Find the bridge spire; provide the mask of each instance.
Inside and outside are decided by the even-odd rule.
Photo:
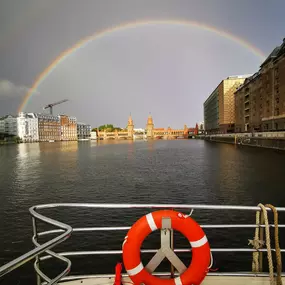
[[[153,119],[150,111],[149,113],[148,120],[147,121],[147,125],[153,125]]]
[[[147,122],[146,129],[147,137],[153,138],[154,132],[154,126],[153,119],[150,112],[149,113],[149,114]]]
[[[131,112],[128,120],[128,124],[127,128],[128,132],[128,137],[132,139],[133,138],[134,130],[134,124],[131,116]]]
[[[128,126],[133,126],[133,122],[132,118],[131,113],[130,113],[128,121]]]

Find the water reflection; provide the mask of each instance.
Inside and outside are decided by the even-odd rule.
[[[38,186],[40,174],[40,152],[39,143],[33,143],[29,144],[21,144],[17,145],[18,151],[16,158],[14,172],[14,177],[12,181],[13,185],[13,196],[12,203],[16,205],[26,199],[28,200]],[[27,194],[23,195],[22,191],[23,191]]]
[[[239,168],[242,166],[248,173],[250,176],[251,169],[248,169],[248,164],[242,158],[244,153],[241,153],[237,150],[233,150],[234,146],[230,145],[226,145],[222,147],[219,144],[218,149],[218,158],[219,164],[218,173],[219,181],[220,199],[226,201],[224,200],[228,200],[230,193],[230,199],[229,203],[235,203],[239,201],[239,197],[243,196],[245,198],[245,202],[248,197],[246,195],[245,189],[243,186],[242,180],[240,177],[240,173]]]
[[[64,152],[77,152],[78,148],[78,142],[76,141],[68,141],[64,142],[56,142],[50,143],[48,142],[40,143],[40,151],[43,152],[53,152],[57,151]]]
[[[15,170],[16,180],[22,180],[28,178],[30,178],[31,173],[34,173],[37,177],[38,173],[37,170],[39,169],[40,159],[39,161],[40,152],[39,143],[33,143],[31,144],[19,144],[18,147],[18,153],[16,159],[16,168]]]
[[[153,140],[149,140],[148,142],[147,140],[148,149],[149,151],[153,151],[154,149],[154,145],[155,141]]]
[[[97,140],[97,144],[98,146],[111,145],[119,145],[131,143],[135,143],[131,140],[121,139],[116,140],[114,139],[110,139],[106,140]]]
[[[132,160],[134,157],[134,145],[133,141],[128,141],[128,160]]]

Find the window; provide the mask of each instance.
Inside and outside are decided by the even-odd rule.
[[[277,76],[279,72],[279,68],[277,66],[274,71],[275,75]]]

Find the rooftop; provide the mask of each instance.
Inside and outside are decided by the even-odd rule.
[[[273,50],[261,65],[260,67],[262,67],[272,60],[276,59],[277,58],[283,54],[285,53],[285,38],[284,38],[282,43],[281,45],[274,48]]]
[[[277,55],[280,49],[279,45],[278,47],[274,48],[274,49],[265,60],[261,65],[262,68],[264,65],[265,65],[274,58],[276,58]]]
[[[3,120],[7,118],[17,118],[17,116],[11,115],[10,114],[3,117],[0,117],[0,120]]]
[[[243,88],[253,81],[257,78],[259,77],[260,73],[260,71],[259,71],[255,73],[254,74],[247,78],[246,79],[243,84],[240,85],[237,89],[235,93]]]
[[[246,74],[242,75],[236,75],[227,77],[226,79],[244,79],[249,77],[253,75],[251,74]]]

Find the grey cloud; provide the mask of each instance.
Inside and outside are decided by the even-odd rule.
[[[7,97],[20,97],[24,95],[29,91],[29,87],[22,85],[18,85],[6,79],[0,79],[0,98]]]

